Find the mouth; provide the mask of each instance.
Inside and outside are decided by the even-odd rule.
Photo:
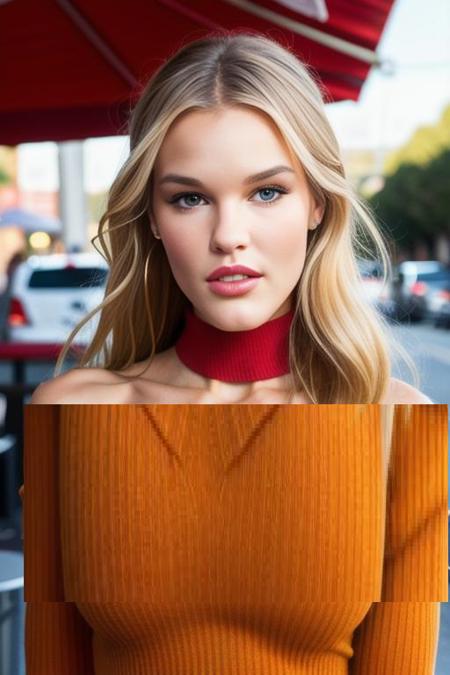
[[[259,272],[247,266],[240,264],[229,266],[222,266],[213,271],[206,279],[208,281],[220,280],[225,282],[239,280],[243,278],[256,278],[262,276]]]
[[[240,281],[244,279],[255,278],[257,278],[256,275],[238,274],[233,274],[231,275],[224,275],[210,280],[212,281],[233,282]]]
[[[229,297],[241,295],[250,291],[256,287],[260,280],[261,276],[253,277],[245,275],[225,275],[227,276],[208,281],[209,288],[216,294]]]

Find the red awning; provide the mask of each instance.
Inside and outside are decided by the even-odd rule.
[[[329,101],[356,100],[371,67],[378,62],[375,50],[394,0],[289,0],[191,0],[69,0],[0,0],[0,58],[2,79],[0,93],[0,144],[13,145],[22,142],[77,139],[126,133],[126,122],[130,107],[153,70],[182,45],[220,28],[257,30],[292,47],[320,76]],[[297,9],[301,4],[316,8],[318,19],[307,16]]]

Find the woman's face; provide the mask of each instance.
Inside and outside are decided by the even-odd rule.
[[[192,303],[195,314],[208,323],[226,331],[249,330],[286,313],[292,306],[292,293],[302,272],[305,258],[308,227],[321,220],[323,210],[313,202],[302,168],[294,163],[275,125],[265,114],[248,107],[232,107],[211,111],[191,111],[181,116],[173,123],[160,149],[154,169],[153,184],[152,227],[158,231],[178,286]],[[244,264],[262,275],[251,290],[242,295],[232,297],[216,294],[206,279],[220,265]],[[276,168],[280,168],[269,177],[250,179],[254,175]]]

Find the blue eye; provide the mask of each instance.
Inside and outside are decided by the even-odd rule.
[[[174,204],[177,209],[184,211],[190,210],[200,205],[199,202],[189,204],[188,200],[192,198],[199,200],[206,199],[198,193],[190,192],[185,192],[174,196],[169,202],[170,204]],[[280,186],[276,186],[268,185],[256,191],[254,194],[265,193],[274,193],[279,195],[274,199],[266,199],[256,200],[265,205],[271,205],[280,199],[282,194],[286,194],[290,191]],[[179,202],[184,199],[187,206],[184,206]]]
[[[193,207],[198,206],[198,203],[190,204],[188,202],[188,206],[181,206],[179,203],[181,199],[188,199],[192,197],[198,198],[202,199],[200,195],[196,193],[186,193],[179,195],[170,201],[170,203],[174,203],[175,204],[181,208],[185,209],[189,209]]]
[[[267,187],[260,189],[256,194],[269,192],[270,193],[276,193],[280,194],[281,190],[277,188],[273,187]],[[276,197],[278,198],[274,200],[267,200],[263,198],[262,201],[268,203],[279,200],[277,199],[280,197]]]

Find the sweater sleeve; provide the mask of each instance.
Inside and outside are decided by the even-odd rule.
[[[440,602],[448,599],[447,563],[448,547],[447,513],[448,491],[447,405],[420,405],[396,407],[393,428],[387,490],[385,550],[381,599],[373,603],[366,616],[354,632],[352,644],[353,652],[349,671],[351,675],[395,675],[402,672],[411,675],[434,675],[440,619]]]
[[[353,655],[349,662],[349,675],[398,675],[404,673],[410,675],[434,675],[438,641],[440,617],[440,602],[374,602],[362,622],[354,632],[352,644]]]
[[[444,601],[448,601],[448,453],[447,426],[447,405],[418,404],[413,406],[397,405],[395,410],[386,499],[386,525],[382,596],[382,601]]]
[[[23,502],[24,569],[25,631],[25,655],[27,675],[59,675],[63,673],[67,675],[93,675],[95,671],[92,648],[92,629],[82,616],[74,602],[65,602],[59,531],[58,460],[58,440],[59,410],[57,405],[30,405],[25,405],[24,448],[24,483],[19,492]]]

